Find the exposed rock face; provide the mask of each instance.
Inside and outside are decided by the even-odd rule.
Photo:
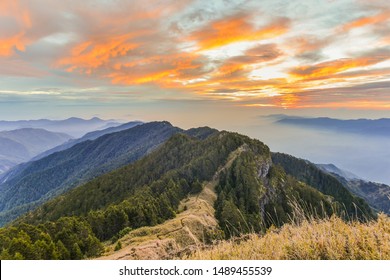
[[[263,162],[260,166],[258,170],[258,177],[260,178],[264,178],[268,175],[270,167],[271,167],[271,163],[268,161],[264,161],[266,162]]]

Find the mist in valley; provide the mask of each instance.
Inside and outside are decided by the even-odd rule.
[[[387,137],[382,137],[349,133],[335,132],[330,130],[310,128],[276,123],[277,119],[270,117],[263,117],[258,119],[257,124],[239,128],[240,132],[262,141],[269,146],[273,152],[281,152],[290,154],[300,158],[307,159],[314,163],[332,163],[342,169],[352,172],[363,179],[375,182],[390,184],[390,139]]]

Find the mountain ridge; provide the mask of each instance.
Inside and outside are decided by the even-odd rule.
[[[53,153],[65,150],[79,143],[89,140],[94,140],[106,134],[108,134],[121,131],[127,129],[131,128],[137,125],[142,124],[142,122],[136,121],[132,121],[134,122],[130,122],[116,126],[111,126],[107,128],[100,130],[92,131],[87,133],[83,136],[81,138],[73,139],[72,139],[65,143],[61,145],[57,146],[38,155],[31,160],[35,160],[33,161],[40,159],[49,155]]]

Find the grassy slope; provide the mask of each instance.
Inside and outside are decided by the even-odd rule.
[[[215,260],[234,259],[272,259],[281,260],[302,259],[300,260],[317,259],[350,259],[354,260],[359,259],[373,260],[378,259],[390,260],[390,217],[380,214],[377,221],[373,221],[368,223],[352,222],[347,223],[339,218],[333,217],[322,220],[303,221],[300,225],[286,224],[280,229],[269,230],[264,236],[260,236],[253,234],[248,235],[240,239],[224,241],[217,245],[207,248],[202,249],[188,256],[189,259],[211,259]]]

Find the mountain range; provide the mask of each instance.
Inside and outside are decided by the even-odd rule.
[[[47,119],[31,120],[5,121],[0,121],[0,131],[9,130],[13,130],[23,128],[38,128],[47,130],[53,132],[61,132],[70,135],[75,138],[81,137],[87,133],[92,131],[104,129],[110,127],[117,126],[121,124],[120,122],[113,120],[103,120],[99,118],[95,117],[87,120],[80,118],[73,117],[63,120],[51,120]]]
[[[212,244],[219,240],[234,238],[251,233],[263,233],[291,222],[299,222],[303,217],[320,219],[336,215],[345,220],[364,221],[375,219],[376,213],[359,191],[353,192],[334,172],[335,168],[331,169],[283,153],[274,153],[262,142],[237,133],[217,130],[207,127],[184,130],[167,122],[131,123],[123,126],[124,130],[116,131],[109,130],[97,132],[70,144],[30,162],[20,165],[5,174],[0,185],[1,224],[9,223],[0,230],[0,251],[2,259],[74,259],[99,257],[114,259],[119,258],[169,258],[181,256],[202,244]]]
[[[12,218],[21,214],[44,201],[95,177],[120,167],[136,160],[153,150],[175,133],[181,130],[165,122],[159,123],[150,123],[122,131],[104,135],[98,139],[85,141],[74,145],[68,149],[53,153],[43,158],[20,165],[3,175],[0,186],[0,223],[3,224]],[[129,126],[135,126],[132,122]]]

